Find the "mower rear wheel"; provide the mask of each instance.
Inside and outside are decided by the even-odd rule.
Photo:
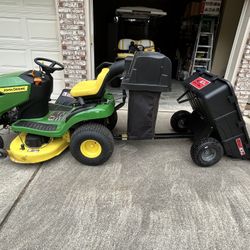
[[[4,148],[4,142],[2,137],[0,135],[0,149]]]
[[[83,125],[76,130],[72,135],[70,145],[70,151],[74,158],[83,164],[87,165],[94,166],[100,165],[107,161],[111,156],[113,152],[114,148],[114,140],[112,135],[108,128],[101,124],[91,123],[89,124]]]
[[[0,159],[3,159],[7,157],[8,156],[8,152],[4,149],[1,148],[0,151]]]
[[[224,150],[223,147],[219,141],[214,138],[210,137],[208,138],[204,138],[197,141],[192,145],[190,153],[191,153],[192,160],[199,166],[204,167],[209,167],[219,162],[224,154]]]
[[[111,116],[107,118],[107,127],[109,130],[113,130],[114,129],[116,125],[118,120],[118,116],[116,111],[114,111],[114,112]]]
[[[180,111],[175,112],[171,118],[170,121],[171,126],[175,132],[187,132],[188,130],[188,120],[191,114],[190,113],[190,112],[184,110],[180,110]]]

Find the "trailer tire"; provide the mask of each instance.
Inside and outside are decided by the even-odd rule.
[[[71,137],[70,148],[71,153],[73,157],[81,163],[87,165],[91,166],[95,166],[100,165],[107,161],[111,156],[113,152],[114,148],[114,140],[112,135],[108,128],[101,124],[93,123],[83,125],[75,130]]]
[[[209,167],[219,162],[224,154],[224,150],[223,147],[219,141],[214,138],[210,137],[208,138],[204,138],[197,141],[193,144],[190,151],[192,159],[198,166],[203,167]]]
[[[3,149],[4,147],[4,142],[2,137],[0,135],[0,149]]]
[[[176,132],[187,132],[189,130],[188,125],[188,120],[191,114],[190,113],[190,112],[184,110],[180,110],[180,111],[175,112],[172,116],[170,120],[170,122],[172,129]]]
[[[112,115],[111,116],[107,118],[107,128],[112,131],[115,127],[117,123],[118,119],[117,111],[114,111]]]

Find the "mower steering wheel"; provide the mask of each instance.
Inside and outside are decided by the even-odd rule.
[[[60,71],[64,69],[64,66],[60,63],[51,59],[38,57],[39,58],[35,58],[34,61],[37,65],[41,67],[46,73],[54,73],[56,71]],[[49,65],[44,64],[45,62],[50,63]]]

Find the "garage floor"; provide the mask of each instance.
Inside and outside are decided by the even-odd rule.
[[[185,249],[221,249],[225,250],[250,249],[250,165],[248,161],[233,160],[226,157],[217,165],[211,168],[199,168],[192,163],[189,153],[191,142],[186,139],[164,141],[149,141],[117,142],[113,156],[106,164],[100,167],[89,167],[81,165],[73,159],[68,151],[55,159],[43,164],[28,166],[22,166],[11,163],[8,158],[0,162],[0,250],[19,249],[100,249],[104,250],[119,249],[153,250],[172,249],[180,250]],[[169,129],[168,121],[171,114],[162,111],[159,116],[158,128],[159,132]],[[120,131],[124,130],[126,112],[120,112],[118,127]]]
[[[171,85],[172,87],[171,92],[165,92],[161,94],[159,110],[164,111],[170,111],[174,112],[177,110],[183,110],[181,109],[187,110],[191,110],[191,108],[188,102],[180,104],[176,101],[178,97],[184,93],[184,88],[183,90],[182,82],[173,79]],[[119,100],[120,97],[121,99],[121,89],[117,88],[109,88],[109,89],[114,95],[117,100]],[[125,110],[127,109],[127,105],[125,105]]]

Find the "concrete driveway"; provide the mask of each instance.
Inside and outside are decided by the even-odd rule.
[[[250,243],[250,162],[230,159],[226,157],[216,166],[209,168],[200,168],[194,165],[189,154],[191,143],[187,138],[177,140],[117,142],[113,156],[106,164],[100,167],[90,167],[81,165],[73,159],[68,151],[53,160],[42,164],[27,166],[16,165],[7,159],[0,162],[0,250],[19,249],[100,249],[104,250],[119,249],[153,250],[212,249],[249,249]],[[158,132],[169,130],[169,120],[170,114],[165,112],[159,114]],[[118,126],[120,131],[124,129],[125,115],[121,113]]]

